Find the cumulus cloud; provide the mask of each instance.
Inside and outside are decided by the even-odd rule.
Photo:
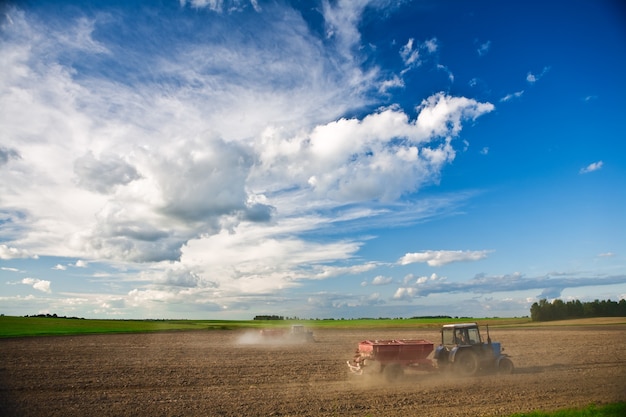
[[[430,250],[428,251],[405,254],[398,262],[401,265],[405,265],[413,263],[426,263],[430,266],[442,266],[450,263],[457,262],[476,261],[486,258],[490,251],[485,250],[479,251],[444,251],[446,250],[434,251]]]
[[[8,247],[10,246],[4,244],[0,244],[0,259],[8,260],[9,259],[32,258],[36,258],[39,256],[31,254],[28,250],[26,250],[13,247]]]
[[[32,286],[35,289],[43,292],[50,293],[51,291],[50,285],[50,281],[37,279],[33,278],[25,278],[20,282],[23,284]]]
[[[428,286],[435,286],[446,282],[446,278],[433,273],[429,276],[421,276],[416,278],[413,274],[408,274],[403,281],[403,286],[397,289],[392,298],[398,300],[410,300],[415,297],[421,296],[420,290]]]
[[[277,131],[267,131],[263,141],[256,144],[261,159],[250,177],[250,183],[259,182],[256,188],[276,187],[278,177],[282,181],[284,189],[309,189],[313,196],[317,196],[343,203],[373,200],[389,201],[409,192],[417,191],[421,185],[436,181],[442,168],[455,158],[455,151],[451,144],[451,138],[459,134],[464,121],[473,120],[494,110],[492,103],[483,103],[463,97],[454,97],[439,93],[424,100],[417,109],[419,115],[411,121],[408,114],[395,107],[380,110],[361,119],[342,119],[315,127],[309,134],[295,137],[283,137]],[[274,184],[268,186],[261,183],[269,181]],[[291,174],[285,179],[285,171]]]
[[[396,300],[410,300],[415,297],[417,292],[415,288],[409,287],[399,287],[395,292],[392,298]]]
[[[580,174],[584,174],[592,172],[599,170],[603,167],[603,161],[598,161],[588,165],[585,167],[581,168],[579,172]]]
[[[380,275],[377,276],[372,279],[371,285],[386,285],[392,283],[393,279],[392,277],[388,277]]]

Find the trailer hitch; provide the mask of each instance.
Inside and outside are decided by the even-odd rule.
[[[351,361],[347,361],[347,365],[348,365],[351,372],[358,375],[362,375],[363,371],[363,370],[360,365],[360,364],[353,365],[349,362]]]

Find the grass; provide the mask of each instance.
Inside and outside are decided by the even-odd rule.
[[[247,326],[247,322],[229,321],[219,321],[207,320],[203,321],[193,320],[96,320],[37,317],[24,317],[2,316],[0,320],[0,338],[34,336],[52,336],[88,334],[133,333],[168,331],[226,329]]]
[[[549,412],[545,412],[537,411],[528,413],[514,414],[509,417],[621,417],[626,416],[626,402],[620,402],[601,406],[591,405],[582,409],[568,409]]]
[[[249,320],[245,321],[223,320],[114,320],[61,318],[49,317],[26,317],[0,316],[0,338],[35,336],[122,333],[132,333],[170,331],[213,330],[228,330],[244,328],[287,327],[295,321],[279,320]],[[513,319],[509,318],[501,319],[494,318],[472,319],[428,318],[424,319],[367,319],[345,320],[302,320],[297,322],[311,328],[345,329],[350,328],[375,329],[375,328],[402,329],[437,328],[445,323],[476,321],[481,325],[500,326],[522,325],[530,322],[529,318]]]
[[[28,317],[0,316],[0,338],[34,336],[92,334],[173,331],[210,330],[229,330],[251,328],[287,327],[294,323],[302,324],[312,329],[435,329],[446,323],[476,322],[481,326],[488,325],[495,328],[518,327],[582,326],[599,325],[626,325],[626,318],[604,318],[569,320],[554,322],[532,322],[529,317],[517,318],[423,318],[401,319],[333,319],[299,320],[295,321],[285,320],[127,320],[93,319],[74,319],[47,317]]]

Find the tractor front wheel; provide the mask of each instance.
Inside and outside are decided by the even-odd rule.
[[[497,368],[498,372],[502,374],[510,374],[513,372],[514,366],[512,361],[508,358],[504,357],[499,360]]]
[[[479,363],[478,356],[473,351],[469,350],[464,350],[456,354],[454,361],[454,369],[459,375],[464,376],[470,376],[474,375],[478,372],[479,368]]]

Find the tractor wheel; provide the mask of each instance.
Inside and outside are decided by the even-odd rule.
[[[479,363],[478,356],[473,351],[469,350],[463,350],[465,351],[458,352],[454,360],[454,369],[459,375],[464,376],[470,376],[474,375],[478,372],[479,368]]]
[[[399,364],[389,364],[385,366],[383,370],[383,374],[385,378],[388,382],[392,382],[396,380],[402,376],[404,372],[403,367]]]
[[[499,362],[498,363],[498,367],[497,369],[500,374],[511,374],[513,371],[514,367],[513,363],[510,359],[505,357],[506,358],[501,358]]]

